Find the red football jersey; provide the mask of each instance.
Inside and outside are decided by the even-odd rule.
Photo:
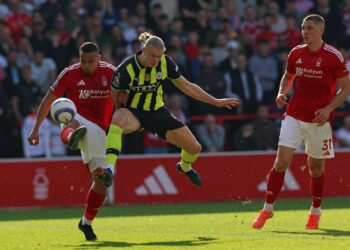
[[[85,75],[82,71],[79,63],[69,66],[62,71],[55,82],[51,85],[50,90],[55,96],[60,97],[65,93],[66,93],[67,98],[71,99],[76,105],[78,113],[85,118],[95,123],[106,131],[110,123],[113,109],[113,105],[110,96],[110,84],[113,74],[116,69],[113,65],[101,61],[96,71],[91,75]]]
[[[295,47],[289,54],[287,68],[288,73],[294,74],[296,75],[294,87],[294,92],[287,106],[286,114],[305,122],[312,122],[315,116],[314,112],[326,106],[330,103],[334,96],[336,88],[336,80],[349,74],[346,66],[346,62],[340,52],[333,47],[325,43],[322,46],[318,51],[313,52],[309,51],[307,45],[300,45]],[[331,121],[332,114],[330,118]]]

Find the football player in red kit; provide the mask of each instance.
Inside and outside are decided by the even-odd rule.
[[[267,220],[273,217],[275,201],[283,185],[285,173],[292,160],[295,149],[304,141],[306,146],[305,151],[308,156],[307,163],[310,176],[310,186],[312,197],[312,203],[305,229],[318,229],[321,212],[321,204],[325,179],[324,174],[325,158],[334,158],[331,123],[334,109],[340,105],[350,93],[350,86],[349,73],[346,66],[346,62],[339,51],[322,40],[325,25],[324,20],[320,15],[313,14],[305,17],[301,25],[303,37],[305,44],[297,46],[289,53],[287,68],[281,80],[276,102],[278,108],[287,107],[284,119],[282,122],[278,149],[273,168],[269,172],[264,206],[256,219],[252,222],[252,227],[258,229],[262,228]],[[294,93],[288,102],[286,95],[291,88],[294,82]],[[337,84],[340,90],[335,92]]]
[[[99,48],[95,43],[89,42],[82,44],[79,51],[80,55],[80,62],[72,65],[64,69],[49,89],[42,101],[38,111],[35,124],[27,139],[31,145],[38,145],[39,141],[38,132],[41,124],[49,112],[51,104],[58,98],[64,94],[75,103],[77,109],[77,113],[75,117],[69,124],[64,126],[61,132],[61,140],[74,149],[80,148],[83,161],[92,174],[94,181],[86,197],[86,208],[83,216],[79,223],[78,227],[84,234],[87,240],[96,240],[97,238],[92,229],[91,224],[96,215],[98,210],[102,205],[106,196],[106,188],[111,185],[113,176],[114,169],[106,168],[105,157],[105,146],[106,132],[109,126],[113,108],[113,105],[110,98],[110,83],[114,72],[116,68],[110,64],[100,60]]]

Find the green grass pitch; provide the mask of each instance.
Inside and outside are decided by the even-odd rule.
[[[278,200],[274,218],[268,221],[263,230],[255,230],[251,228],[251,223],[262,206],[263,201],[211,203],[163,205],[105,207],[101,210],[93,225],[99,240],[95,242],[87,242],[77,227],[78,222],[83,212],[83,207],[79,208],[12,210],[14,211],[0,210],[0,249],[163,249],[304,249],[350,249],[350,199],[326,199],[323,204],[320,230],[308,231],[304,230],[310,204],[310,200]]]

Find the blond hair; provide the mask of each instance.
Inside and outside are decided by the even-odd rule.
[[[144,32],[140,34],[138,39],[141,43],[145,44],[145,47],[152,46],[159,49],[164,49],[165,52],[165,45],[163,41],[160,37],[153,35],[148,32]]]
[[[303,19],[303,22],[308,21],[312,21],[316,23],[317,24],[325,25],[325,22],[323,17],[317,14],[311,14],[307,16]]]

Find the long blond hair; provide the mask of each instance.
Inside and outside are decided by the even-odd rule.
[[[148,32],[144,32],[140,34],[138,40],[146,46],[144,47],[153,46],[159,49],[164,49],[164,52],[166,48],[164,43],[162,39],[160,37],[153,35]]]

